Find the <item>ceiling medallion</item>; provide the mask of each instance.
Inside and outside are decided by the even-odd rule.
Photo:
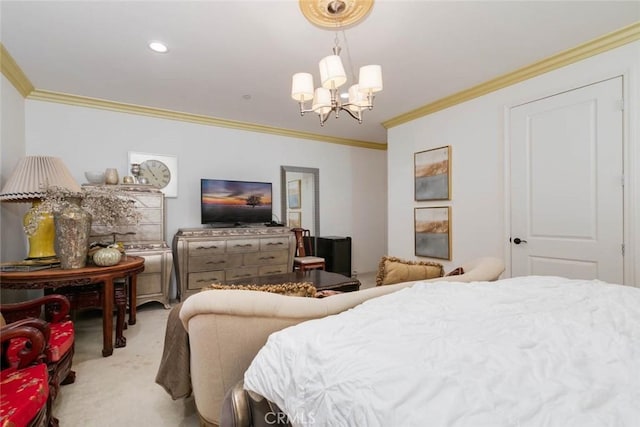
[[[313,24],[321,28],[334,30],[338,28],[344,29],[359,23],[368,15],[373,5],[373,0],[299,0],[299,6],[304,16]]]

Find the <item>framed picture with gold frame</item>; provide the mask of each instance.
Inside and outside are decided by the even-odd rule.
[[[451,244],[451,207],[446,206],[438,207],[414,208],[415,232],[415,255],[423,257],[451,260],[452,251]]]
[[[451,200],[451,146],[444,146],[437,148],[414,153],[414,177],[415,201]]]
[[[300,228],[301,226],[301,212],[299,211],[289,211],[287,214],[287,222],[288,222],[287,226],[290,228]]]

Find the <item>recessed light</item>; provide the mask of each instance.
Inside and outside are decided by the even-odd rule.
[[[156,52],[161,53],[166,53],[168,50],[167,46],[163,43],[158,41],[153,41],[148,43],[149,48]]]

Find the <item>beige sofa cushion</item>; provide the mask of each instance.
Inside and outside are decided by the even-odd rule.
[[[394,257],[386,256],[380,260],[376,281],[377,286],[387,285],[404,282],[420,280],[427,280],[444,276],[444,270],[441,264],[433,262],[413,261],[409,261]]]
[[[243,285],[239,285],[214,283],[202,289],[205,290],[247,290],[267,292],[290,296],[311,297],[316,297],[316,288],[310,283],[304,282],[300,283],[288,282],[288,283],[264,285],[255,285],[251,284]]]

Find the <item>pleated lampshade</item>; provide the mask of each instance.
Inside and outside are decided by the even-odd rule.
[[[0,201],[29,202],[43,198],[48,187],[58,187],[67,189],[73,192],[80,192],[81,188],[60,158],[48,156],[28,156],[20,160],[20,161],[0,193]]]

